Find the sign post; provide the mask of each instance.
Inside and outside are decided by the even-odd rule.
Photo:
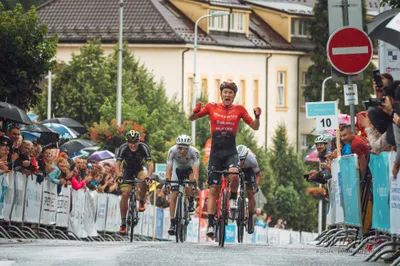
[[[336,130],[339,126],[338,121],[337,106],[337,102],[334,101],[330,102],[306,102],[306,119],[316,118],[316,128],[324,130],[332,129]]]

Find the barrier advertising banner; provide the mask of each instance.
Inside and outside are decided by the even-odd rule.
[[[42,182],[43,188],[42,203],[41,210],[40,223],[46,225],[54,225],[56,222],[57,200],[57,185],[46,180]]]
[[[62,186],[61,192],[58,196],[57,205],[57,209],[56,222],[57,226],[62,227],[68,227],[69,220],[70,206],[70,202],[71,204],[70,198],[71,188],[69,187]]]
[[[118,232],[120,224],[118,224],[118,216],[120,217],[119,201],[119,197],[115,195],[109,194],[108,195],[107,213],[106,226],[106,231],[109,232]]]
[[[15,187],[14,202],[12,210],[11,221],[16,222],[22,222],[23,216],[23,212],[25,196],[26,186],[26,175],[23,174],[17,171],[14,177],[15,179]]]
[[[84,217],[83,221],[85,230],[88,235],[94,237],[94,236],[98,236],[96,228],[95,217],[96,219],[96,194],[98,194],[94,191],[89,191],[88,189],[85,194],[85,198],[84,203],[85,201],[84,210]]]
[[[390,224],[389,193],[390,189],[389,182],[389,156],[388,152],[383,152],[378,155],[372,154],[371,153],[370,158],[369,167],[371,171],[373,179],[373,207],[372,224],[372,228],[380,230],[390,232]]]
[[[358,161],[356,155],[350,155],[341,157],[340,162],[341,175],[346,178],[341,179],[342,183],[344,206],[345,206],[344,210],[345,224],[349,225],[362,227],[361,219],[360,202],[359,182],[359,178]]]
[[[2,191],[3,204],[2,207],[2,216],[5,221],[10,221],[10,217],[11,215],[14,196],[14,191],[15,183],[14,172],[10,172],[5,175],[3,180]]]
[[[155,237],[159,239],[162,239],[163,233],[163,209],[157,207],[156,210],[156,226]]]
[[[105,231],[106,225],[106,221],[107,201],[107,194],[104,194],[102,193],[97,195],[97,200],[96,227],[98,231]]]
[[[70,216],[68,230],[72,232],[76,235],[81,238],[86,238],[87,234],[84,228],[84,222],[83,224],[85,205],[85,192],[81,189],[77,191],[75,190],[72,191],[72,198],[73,196],[72,205],[72,210],[70,214]]]
[[[332,179],[335,192],[334,199],[335,197],[334,206],[335,204],[334,211],[335,211],[334,216],[334,222],[335,224],[339,224],[344,222],[344,218],[343,199],[342,201],[343,196],[342,185],[341,181],[342,175],[340,165],[340,160],[335,158],[334,163],[335,171],[332,170]]]
[[[392,172],[393,164],[395,160],[396,154],[395,152],[391,152],[390,157],[389,169],[390,181],[390,232],[393,234],[399,235],[400,233],[400,219],[397,218],[400,217],[400,170],[399,172],[396,179],[393,176]]]
[[[24,222],[38,224],[40,220],[40,213],[42,197],[42,185],[36,182],[37,177],[34,175],[32,176],[28,176],[26,190],[25,205],[24,218]],[[68,209],[68,213],[69,215],[69,211]]]

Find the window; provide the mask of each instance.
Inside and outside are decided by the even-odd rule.
[[[235,32],[244,32],[244,14],[240,13],[232,13],[229,15],[230,21],[230,27],[229,25],[230,31]]]
[[[220,79],[216,79],[215,82],[215,101],[216,103],[220,103],[221,101],[220,92],[220,88],[219,90],[221,82],[221,80]]]
[[[308,84],[307,73],[308,72],[302,72],[301,90],[301,96],[302,94],[301,101],[301,107],[304,108],[305,108],[306,98],[305,100],[304,92]]]
[[[295,19],[291,19],[291,36],[296,36],[296,21]]]
[[[305,150],[308,149],[308,135],[306,134],[301,134],[301,138],[300,139],[301,143],[300,148],[301,150]]]
[[[187,94],[188,96],[189,110],[191,110],[192,106],[193,90],[193,78],[191,77],[189,78],[188,79],[188,83],[189,93]]]
[[[214,17],[210,17],[209,20],[209,26],[210,30],[221,31],[227,31],[228,20],[228,16],[216,16]],[[218,11],[214,10],[211,10],[210,13],[211,14]]]
[[[299,20],[298,23],[298,37],[308,37],[309,33],[308,35],[308,22],[305,20]]]
[[[277,107],[285,107],[285,72],[283,71],[279,71],[278,73],[277,88],[278,94],[277,103]]]
[[[201,82],[201,97],[203,97],[208,98],[208,80],[205,78],[203,78]]]
[[[240,104],[244,106],[246,105],[246,82],[245,80],[241,80],[240,82],[240,86],[239,90],[241,91],[241,100]]]
[[[254,80],[253,83],[253,98],[254,96],[253,101],[254,107],[259,107],[259,82],[258,80]]]

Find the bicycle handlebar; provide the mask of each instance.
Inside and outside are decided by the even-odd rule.
[[[214,165],[212,168],[211,166],[211,171],[214,173],[228,175],[232,174],[233,175],[242,175],[243,173],[241,169],[239,168],[238,167],[239,172],[230,172],[227,170],[215,170],[215,169]]]
[[[136,178],[133,180],[123,180],[123,178],[122,177],[118,177],[116,180],[116,182],[123,184],[128,184],[141,183],[145,183],[150,180],[151,181],[156,181],[158,180],[157,176],[154,176],[154,174],[151,178],[147,178],[143,180],[136,179]]]
[[[183,184],[189,184],[196,185],[196,181],[177,181],[165,180],[166,183],[170,183]]]

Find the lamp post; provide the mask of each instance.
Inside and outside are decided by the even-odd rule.
[[[198,25],[201,20],[205,18],[223,16],[229,15],[231,13],[224,11],[217,11],[217,12],[210,13],[212,14],[202,16],[196,21],[195,26],[194,48],[194,63],[193,78],[193,82],[192,103],[192,109],[194,109],[196,105],[197,88],[196,73],[197,53],[197,48],[198,46],[197,41],[198,29]],[[194,146],[195,144],[195,136],[196,136],[195,132],[196,126],[196,122],[192,120],[192,142]]]
[[[122,98],[122,62],[123,44],[122,46],[123,40],[123,11],[124,1],[120,0],[120,13],[119,34],[119,39],[118,60],[118,66],[117,87],[117,104],[116,117],[116,121],[117,125],[121,125],[121,108],[122,102],[121,104]]]
[[[332,79],[332,76],[328,76],[330,77],[325,78],[322,84],[322,90],[321,97],[321,101],[324,102],[325,83],[329,80]]]
[[[51,108],[52,90],[52,77],[56,76],[51,74],[53,73],[50,71],[49,71],[47,76],[45,76],[45,79],[48,79],[48,83],[47,104],[47,119],[51,119]]]

